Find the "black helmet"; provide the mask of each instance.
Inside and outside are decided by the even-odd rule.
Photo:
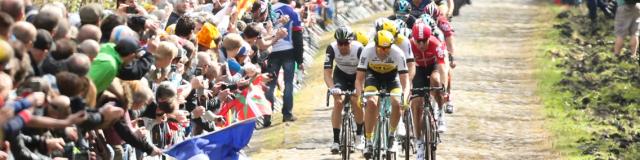
[[[352,40],[353,38],[353,32],[350,27],[346,26],[342,26],[338,28],[337,28],[335,32],[334,36],[337,41],[343,41]]]

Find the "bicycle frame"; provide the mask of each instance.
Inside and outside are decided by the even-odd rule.
[[[387,93],[384,89],[376,93],[365,93],[363,97],[374,96],[378,96],[379,115],[378,119],[374,133],[373,142],[374,140],[374,146],[373,159],[379,159],[383,156],[390,156],[388,145],[389,130],[391,109],[391,101],[390,96],[402,96],[394,94]]]
[[[421,88],[416,88],[412,89],[412,92],[425,92],[421,96],[424,100],[423,110],[422,115],[422,126],[423,124],[422,132],[422,136],[424,136],[425,142],[427,146],[425,148],[427,149],[425,158],[432,160],[435,160],[435,153],[436,147],[439,142],[439,134],[437,131],[437,123],[436,125],[437,120],[434,112],[436,108],[432,104],[432,98],[430,92],[435,91],[444,92],[444,89],[441,87],[425,87]]]

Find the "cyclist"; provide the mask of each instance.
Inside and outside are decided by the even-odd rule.
[[[406,25],[411,26],[415,23],[416,19],[416,17],[415,17],[410,14],[411,12],[411,5],[409,1],[407,0],[397,0],[394,4],[394,15],[389,16],[388,19],[393,20],[400,20],[406,23]]]
[[[424,8],[425,10],[426,6],[433,3],[433,0],[411,0],[411,15],[415,17],[418,17],[424,13]]]
[[[363,90],[365,93],[378,92],[378,89],[386,88],[389,93],[399,95],[397,94],[408,95],[409,91],[407,87],[409,84],[409,78],[407,74],[408,70],[405,57],[401,50],[394,43],[394,35],[390,32],[385,30],[376,32],[373,43],[368,45],[364,48],[358,64],[356,75],[356,93],[361,93]],[[378,103],[378,96],[368,96],[365,110],[365,128],[366,146],[364,152],[365,158],[371,158],[373,150],[372,142],[374,127],[378,119],[379,108]],[[391,96],[392,109],[389,133],[393,133],[394,133],[400,118],[401,96]],[[390,151],[394,151],[393,143],[394,139],[393,134],[390,134],[389,139],[390,144],[385,144],[390,146]]]
[[[406,59],[409,77],[411,81],[412,77],[413,78],[415,71],[415,66],[414,59],[410,44],[409,39],[403,35],[397,33],[399,33],[399,29],[397,25],[392,21],[388,19],[384,18],[379,19],[375,21],[375,26],[376,32],[378,31],[385,30],[391,33],[394,37],[394,44],[400,48],[404,54],[404,56]]]
[[[369,36],[364,32],[360,31],[356,31],[355,33],[354,31],[355,40],[359,42],[364,46],[366,46],[368,44],[369,40]]]
[[[448,59],[448,63],[451,68],[446,70],[450,78],[446,84],[450,86],[450,82],[453,74],[451,69],[453,69],[457,66],[454,60],[454,54],[455,50],[454,45],[454,30],[447,19],[440,11],[436,5],[430,5],[425,9],[425,13],[429,15],[435,20],[438,27],[444,34],[445,38]],[[453,113],[453,105],[451,101],[450,95],[447,95],[446,98],[447,103],[446,108],[446,113]],[[451,89],[451,87],[446,88]],[[449,92],[451,91],[446,91]]]
[[[440,10],[445,11],[444,14],[444,16],[448,19],[450,19],[453,15],[453,11],[455,7],[455,5],[454,0],[434,0],[435,4],[439,7]]]
[[[345,26],[337,28],[334,35],[336,42],[331,43],[326,50],[326,56],[324,66],[324,80],[334,98],[334,106],[332,114],[333,139],[333,143],[331,146],[331,152],[335,154],[339,153],[340,141],[341,115],[343,99],[339,94],[343,91],[350,91],[354,90],[354,83],[356,76],[356,66],[357,68],[359,58],[364,47],[361,43],[353,40],[354,34],[350,28]],[[363,110],[359,105],[357,96],[354,95],[350,97],[357,127],[356,132],[357,139],[356,140],[356,148],[360,149],[364,147],[363,126]],[[333,66],[335,60],[336,67]]]
[[[412,35],[411,45],[415,55],[416,65],[416,77],[412,80],[413,88],[422,88],[427,86],[436,87],[441,87],[442,80],[446,79],[445,69],[445,54],[442,49],[440,41],[434,36],[432,36],[431,28],[425,23],[418,22],[413,26],[412,31],[413,37]],[[422,129],[421,120],[423,109],[423,103],[428,103],[430,102],[425,102],[421,95],[426,94],[431,94],[435,96],[439,106],[442,106],[442,98],[440,98],[440,93],[436,92],[431,93],[413,92],[411,99],[411,105],[413,113],[414,132],[417,138],[416,142],[418,151],[417,154],[418,159],[424,159],[424,138],[421,133]],[[445,126],[438,127],[439,130]]]

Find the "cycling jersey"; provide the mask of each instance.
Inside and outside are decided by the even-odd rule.
[[[377,77],[382,76],[386,78],[391,78],[395,79],[399,73],[407,73],[408,71],[405,58],[400,48],[395,45],[391,46],[389,55],[383,59],[379,58],[376,53],[376,45],[370,44],[364,48],[357,67],[357,70],[362,71],[367,71],[367,73],[371,74]]]
[[[429,5],[432,1],[430,0],[422,0],[419,5],[415,5],[411,0],[411,15],[415,17],[418,17],[424,13],[424,10],[428,4]]]
[[[401,52],[404,56],[406,58],[406,62],[414,62],[414,58],[413,54],[411,50],[410,42],[409,38],[408,38],[403,35],[397,35],[394,44],[403,52]],[[369,34],[371,38],[369,41],[370,42],[374,42],[374,39],[376,31],[377,30],[373,29],[369,32]]]
[[[414,52],[415,56],[416,66],[421,67],[426,67],[434,65],[434,63],[440,64],[444,64],[445,53],[444,53],[441,42],[435,37],[431,36],[428,40],[428,44],[427,49],[426,51],[420,51],[415,41],[411,40],[411,46]]]
[[[449,37],[453,35],[454,31],[453,27],[450,24],[450,23],[445,16],[441,15],[442,16],[438,16],[437,21],[438,28],[443,32],[445,37]]]
[[[414,56],[412,52],[410,41],[410,39],[409,39],[403,35],[397,35],[395,43],[403,52],[407,63],[412,62],[414,62]]]
[[[355,74],[358,63],[358,59],[360,58],[363,48],[364,48],[362,44],[356,41],[351,41],[350,44],[351,45],[349,53],[345,55],[341,54],[339,50],[337,42],[331,43],[327,48],[326,52],[326,56],[324,66],[325,69],[329,69],[333,68],[333,61],[337,62],[336,63],[336,68],[342,71],[347,74]]]
[[[411,15],[407,15],[407,18],[402,20],[407,24],[410,30],[411,28],[415,23],[416,19],[415,17]],[[390,20],[395,20],[399,18],[396,15],[392,15],[387,18]]]

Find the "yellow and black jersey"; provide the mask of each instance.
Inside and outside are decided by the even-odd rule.
[[[379,58],[376,54],[376,48],[375,44],[368,44],[363,50],[361,54],[357,68],[357,70],[362,71],[366,71],[369,73],[376,75],[396,75],[399,73],[407,73],[408,69],[406,64],[406,60],[402,50],[395,45],[391,46],[389,55],[385,59]]]

